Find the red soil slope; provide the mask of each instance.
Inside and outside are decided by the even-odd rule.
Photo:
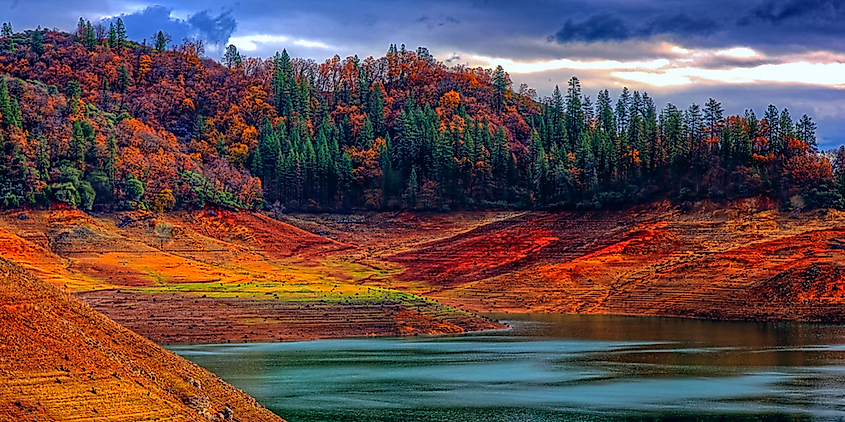
[[[24,273],[21,268],[0,259],[0,421],[222,421],[227,406],[233,410],[235,421],[283,421],[242,392],[225,383],[212,374],[116,324],[65,293]]]
[[[466,231],[455,233],[449,224],[437,238],[427,226],[428,242],[417,243],[407,232],[394,253],[384,248],[371,254],[403,268],[399,275],[390,279],[367,280],[373,285],[410,287],[409,291],[474,312],[532,312],[654,315],[720,319],[845,321],[845,314],[839,310],[845,303],[845,215],[832,210],[800,214],[781,214],[762,198],[738,202],[726,209],[699,203],[698,208],[684,213],[670,207],[630,210],[625,212],[557,213],[533,212],[468,227]],[[344,228],[323,217],[299,216],[342,232]],[[389,223],[370,227],[372,232],[388,232]]]
[[[258,214],[211,211],[159,215],[139,212],[88,215],[78,210],[16,212],[0,217],[0,239],[10,239],[0,245],[2,255],[38,272],[52,283],[66,289],[103,314],[134,331],[157,342],[205,342],[294,340],[346,336],[436,334],[452,333],[504,327],[502,325],[453,308],[398,292],[360,286],[358,281],[377,271],[368,267],[334,260],[337,254],[354,252],[351,246]]]

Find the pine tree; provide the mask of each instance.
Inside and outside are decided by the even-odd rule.
[[[646,155],[644,158],[644,167],[651,171],[655,170],[656,168],[664,163],[664,151],[660,142],[656,108],[652,99],[647,93],[644,93],[642,98],[643,128],[644,146],[645,150],[643,151]]]
[[[81,171],[85,171],[86,138],[82,126],[81,121],[76,120],[73,122],[72,129],[70,159],[74,166]]]
[[[545,195],[549,168],[549,163],[542,142],[537,131],[533,131],[531,139],[531,163],[529,167],[529,183],[537,201],[542,204],[546,203],[547,199]]]
[[[223,63],[228,69],[233,69],[239,66],[242,62],[242,58],[236,46],[229,44],[226,49],[223,58]]]
[[[347,194],[352,184],[353,176],[353,172],[352,159],[347,151],[343,151],[340,158],[337,168],[338,168],[338,188],[342,195],[342,200],[345,209],[348,205],[349,198]]]
[[[565,126],[570,148],[574,148],[582,131],[584,130],[585,115],[581,99],[581,88],[579,79],[573,76],[569,81],[566,97],[566,105]]]
[[[95,31],[90,21],[86,21],[84,29],[83,37],[82,41],[84,46],[90,51],[92,51],[96,48],[97,44],[97,40]]]
[[[762,134],[769,139],[771,153],[772,152],[777,153],[782,153],[784,149],[781,143],[780,129],[779,125],[780,121],[780,111],[771,103],[767,108],[767,109],[764,115],[764,119],[767,124],[766,131]]]
[[[129,75],[127,67],[122,63],[118,68],[118,76],[117,83],[118,89],[121,94],[125,94],[128,90],[128,89],[132,84],[132,79]]]
[[[683,119],[682,114],[678,108],[672,103],[668,103],[661,114],[660,123],[669,161],[675,168],[680,169],[686,165],[688,158],[689,149],[688,140],[685,135],[683,129]]]
[[[375,136],[383,136],[385,133],[384,102],[384,95],[382,86],[380,83],[372,84],[370,96],[368,96],[367,113],[372,124]]]
[[[281,116],[289,116],[293,109],[292,86],[296,84],[291,74],[291,69],[290,58],[284,49],[282,54],[276,53],[273,60],[274,71],[271,86],[273,94],[273,98],[277,113]]]
[[[597,94],[596,111],[598,122],[598,128],[605,132],[605,133],[614,134],[616,130],[615,118],[611,104],[610,96],[608,90],[604,89]]]
[[[797,126],[797,134],[798,138],[807,143],[814,149],[817,147],[817,141],[815,133],[817,126],[808,115],[804,114],[800,119]]]
[[[709,130],[709,137],[717,137],[719,130],[718,124],[723,120],[723,112],[724,110],[719,102],[712,98],[709,98],[704,107],[704,120]]]
[[[498,65],[494,71],[492,76],[493,86],[492,84],[493,94],[493,107],[499,112],[503,111],[505,97],[507,90],[511,84],[510,78],[508,76],[501,65]]]
[[[375,139],[373,127],[370,121],[369,116],[365,115],[364,120],[359,131],[357,145],[362,149],[367,149],[371,148],[374,139]]]
[[[6,78],[0,77],[0,122],[3,122],[1,127],[8,128],[12,125],[12,112],[10,96],[6,80]]]
[[[155,50],[159,52],[159,53],[164,52],[167,48],[167,44],[171,41],[170,36],[162,31],[158,31],[155,37]]]
[[[617,132],[620,134],[627,132],[630,119],[631,95],[627,87],[623,87],[622,93],[617,100],[615,111],[616,116]]]
[[[39,25],[32,34],[31,40],[30,44],[31,50],[35,55],[40,57],[44,51],[44,38],[41,27]]]
[[[116,46],[121,52],[127,39],[126,30],[122,18],[118,18],[115,25],[116,35],[116,39],[117,43]]]
[[[21,109],[17,100],[13,95],[10,99],[10,115],[9,126],[20,129],[23,126],[22,113]]]
[[[117,33],[114,27],[114,24],[110,22],[109,24],[108,35],[108,41],[109,47],[117,49],[118,40],[117,39]]]
[[[794,131],[793,124],[790,113],[786,107],[781,112],[778,125],[780,133],[780,144],[784,150],[787,148],[789,139],[794,137]]]
[[[201,140],[205,137],[207,128],[205,119],[201,115],[197,115],[195,122],[192,129],[192,139],[197,140]]]
[[[704,119],[699,104],[692,103],[685,112],[685,123],[690,140],[690,147],[692,151],[692,161],[699,164],[703,153],[704,127]]]
[[[406,190],[406,207],[410,209],[416,209],[418,190],[419,192],[419,183],[416,168],[412,168],[409,176],[407,189]]]
[[[17,47],[15,41],[11,38],[14,34],[11,23],[7,22],[2,24],[2,29],[0,29],[0,38],[7,39],[5,51],[10,52],[14,51]]]
[[[557,84],[554,89],[544,117],[547,135],[541,138],[545,140],[545,146],[547,149],[554,145],[560,146],[566,144],[567,139],[564,116],[564,99]]]
[[[435,180],[438,186],[438,208],[443,211],[446,192],[451,181],[451,177],[454,159],[454,154],[451,141],[441,132],[437,131],[434,137],[434,141],[432,157],[434,162],[433,169],[434,167]]]

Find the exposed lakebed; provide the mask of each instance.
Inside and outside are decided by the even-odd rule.
[[[845,420],[845,325],[782,323],[725,322],[643,317],[508,314],[491,316],[509,323],[514,329],[454,336],[320,340],[305,342],[167,346],[171,350],[203,366],[244,391],[289,421],[463,421],[656,420]]]

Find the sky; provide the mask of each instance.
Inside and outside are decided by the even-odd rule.
[[[719,100],[728,114],[738,114],[751,107],[760,117],[769,103],[788,108],[794,119],[808,113],[817,122],[820,147],[829,149],[845,143],[845,0],[517,0],[362,0],[356,1],[190,0],[0,0],[0,21],[11,21],[16,32],[38,26],[73,31],[80,16],[95,22],[122,16],[130,38],[140,41],[163,29],[177,42],[186,37],[204,39],[208,55],[217,58],[226,44],[235,44],[245,56],[266,58],[285,48],[293,56],[323,61],[335,55],[382,56],[391,43],[406,45],[409,50],[424,45],[437,58],[449,64],[491,67],[502,65],[516,85],[526,83],[542,96],[550,95],[555,85],[565,86],[568,79],[577,75],[587,96],[607,88],[614,98],[623,87],[650,93],[659,108],[669,101],[683,108],[694,102],[702,105],[710,97]]]

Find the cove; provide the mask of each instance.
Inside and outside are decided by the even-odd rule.
[[[287,343],[204,345],[171,345],[167,348],[220,376],[290,422],[335,421],[425,421],[429,422],[532,421],[613,421],[634,420],[657,421],[845,421],[845,326],[828,324],[724,322],[648,317],[495,314],[489,316],[509,323],[514,329],[453,336],[337,339]]]

